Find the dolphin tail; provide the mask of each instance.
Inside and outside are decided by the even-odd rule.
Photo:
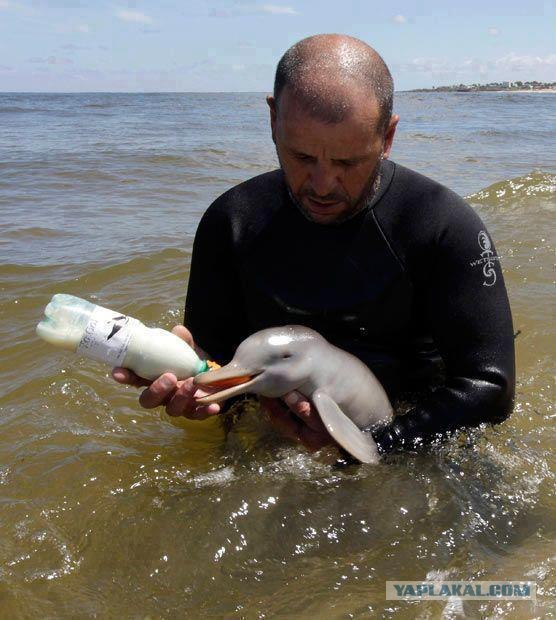
[[[317,390],[312,396],[313,403],[318,412],[320,417],[326,428],[335,441],[354,457],[364,463],[369,463],[376,464],[380,459],[377,446],[370,433],[365,433],[355,425],[353,421],[345,414],[342,411],[338,405],[328,394],[321,390]]]

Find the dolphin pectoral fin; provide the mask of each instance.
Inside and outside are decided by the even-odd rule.
[[[377,446],[373,438],[370,433],[365,433],[355,425],[355,423],[345,414],[342,411],[338,405],[328,394],[321,390],[317,390],[312,396],[312,401],[319,414],[320,417],[326,428],[335,441],[354,457],[364,463],[371,463],[376,464],[379,460],[379,456]]]

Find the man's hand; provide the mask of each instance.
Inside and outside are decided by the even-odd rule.
[[[139,402],[145,409],[152,409],[164,405],[168,416],[184,416],[190,419],[201,420],[220,413],[220,405],[215,403],[203,406],[197,406],[195,396],[200,397],[209,393],[198,388],[193,382],[193,378],[178,380],[172,373],[165,373],[152,382],[139,377],[129,369],[117,367],[112,370],[112,377],[119,383],[130,385],[137,387],[148,386],[140,395]],[[183,326],[177,326],[172,329],[173,333],[181,338],[203,357],[205,353],[195,347],[191,333]]]
[[[311,452],[315,451],[327,445],[335,444],[334,440],[327,431],[318,414],[307,399],[298,392],[293,391],[285,395],[282,399],[260,398],[261,403],[268,412],[271,423],[278,432],[290,439],[300,442]]]

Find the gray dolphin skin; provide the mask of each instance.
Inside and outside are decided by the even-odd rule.
[[[306,327],[292,325],[261,330],[245,339],[238,347],[231,362],[222,368],[199,374],[194,378],[197,385],[219,390],[211,394],[197,399],[198,405],[220,402],[232,396],[248,392],[268,397],[281,397],[295,389],[311,401],[328,431],[335,441],[354,457],[363,463],[376,463],[379,459],[377,447],[370,433],[362,432],[362,428],[391,419],[393,413],[391,404],[383,388],[372,372],[356,357],[332,345],[318,333]]]

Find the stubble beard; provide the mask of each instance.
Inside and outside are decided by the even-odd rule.
[[[351,204],[348,210],[329,222],[317,221],[307,209],[303,205],[301,201],[296,197],[288,183],[279,155],[278,158],[285,180],[289,195],[293,203],[303,216],[310,222],[328,226],[332,226],[341,224],[353,218],[370,204],[378,191],[380,186],[381,177],[380,170],[383,159],[382,154],[379,159],[363,190],[357,200]]]

